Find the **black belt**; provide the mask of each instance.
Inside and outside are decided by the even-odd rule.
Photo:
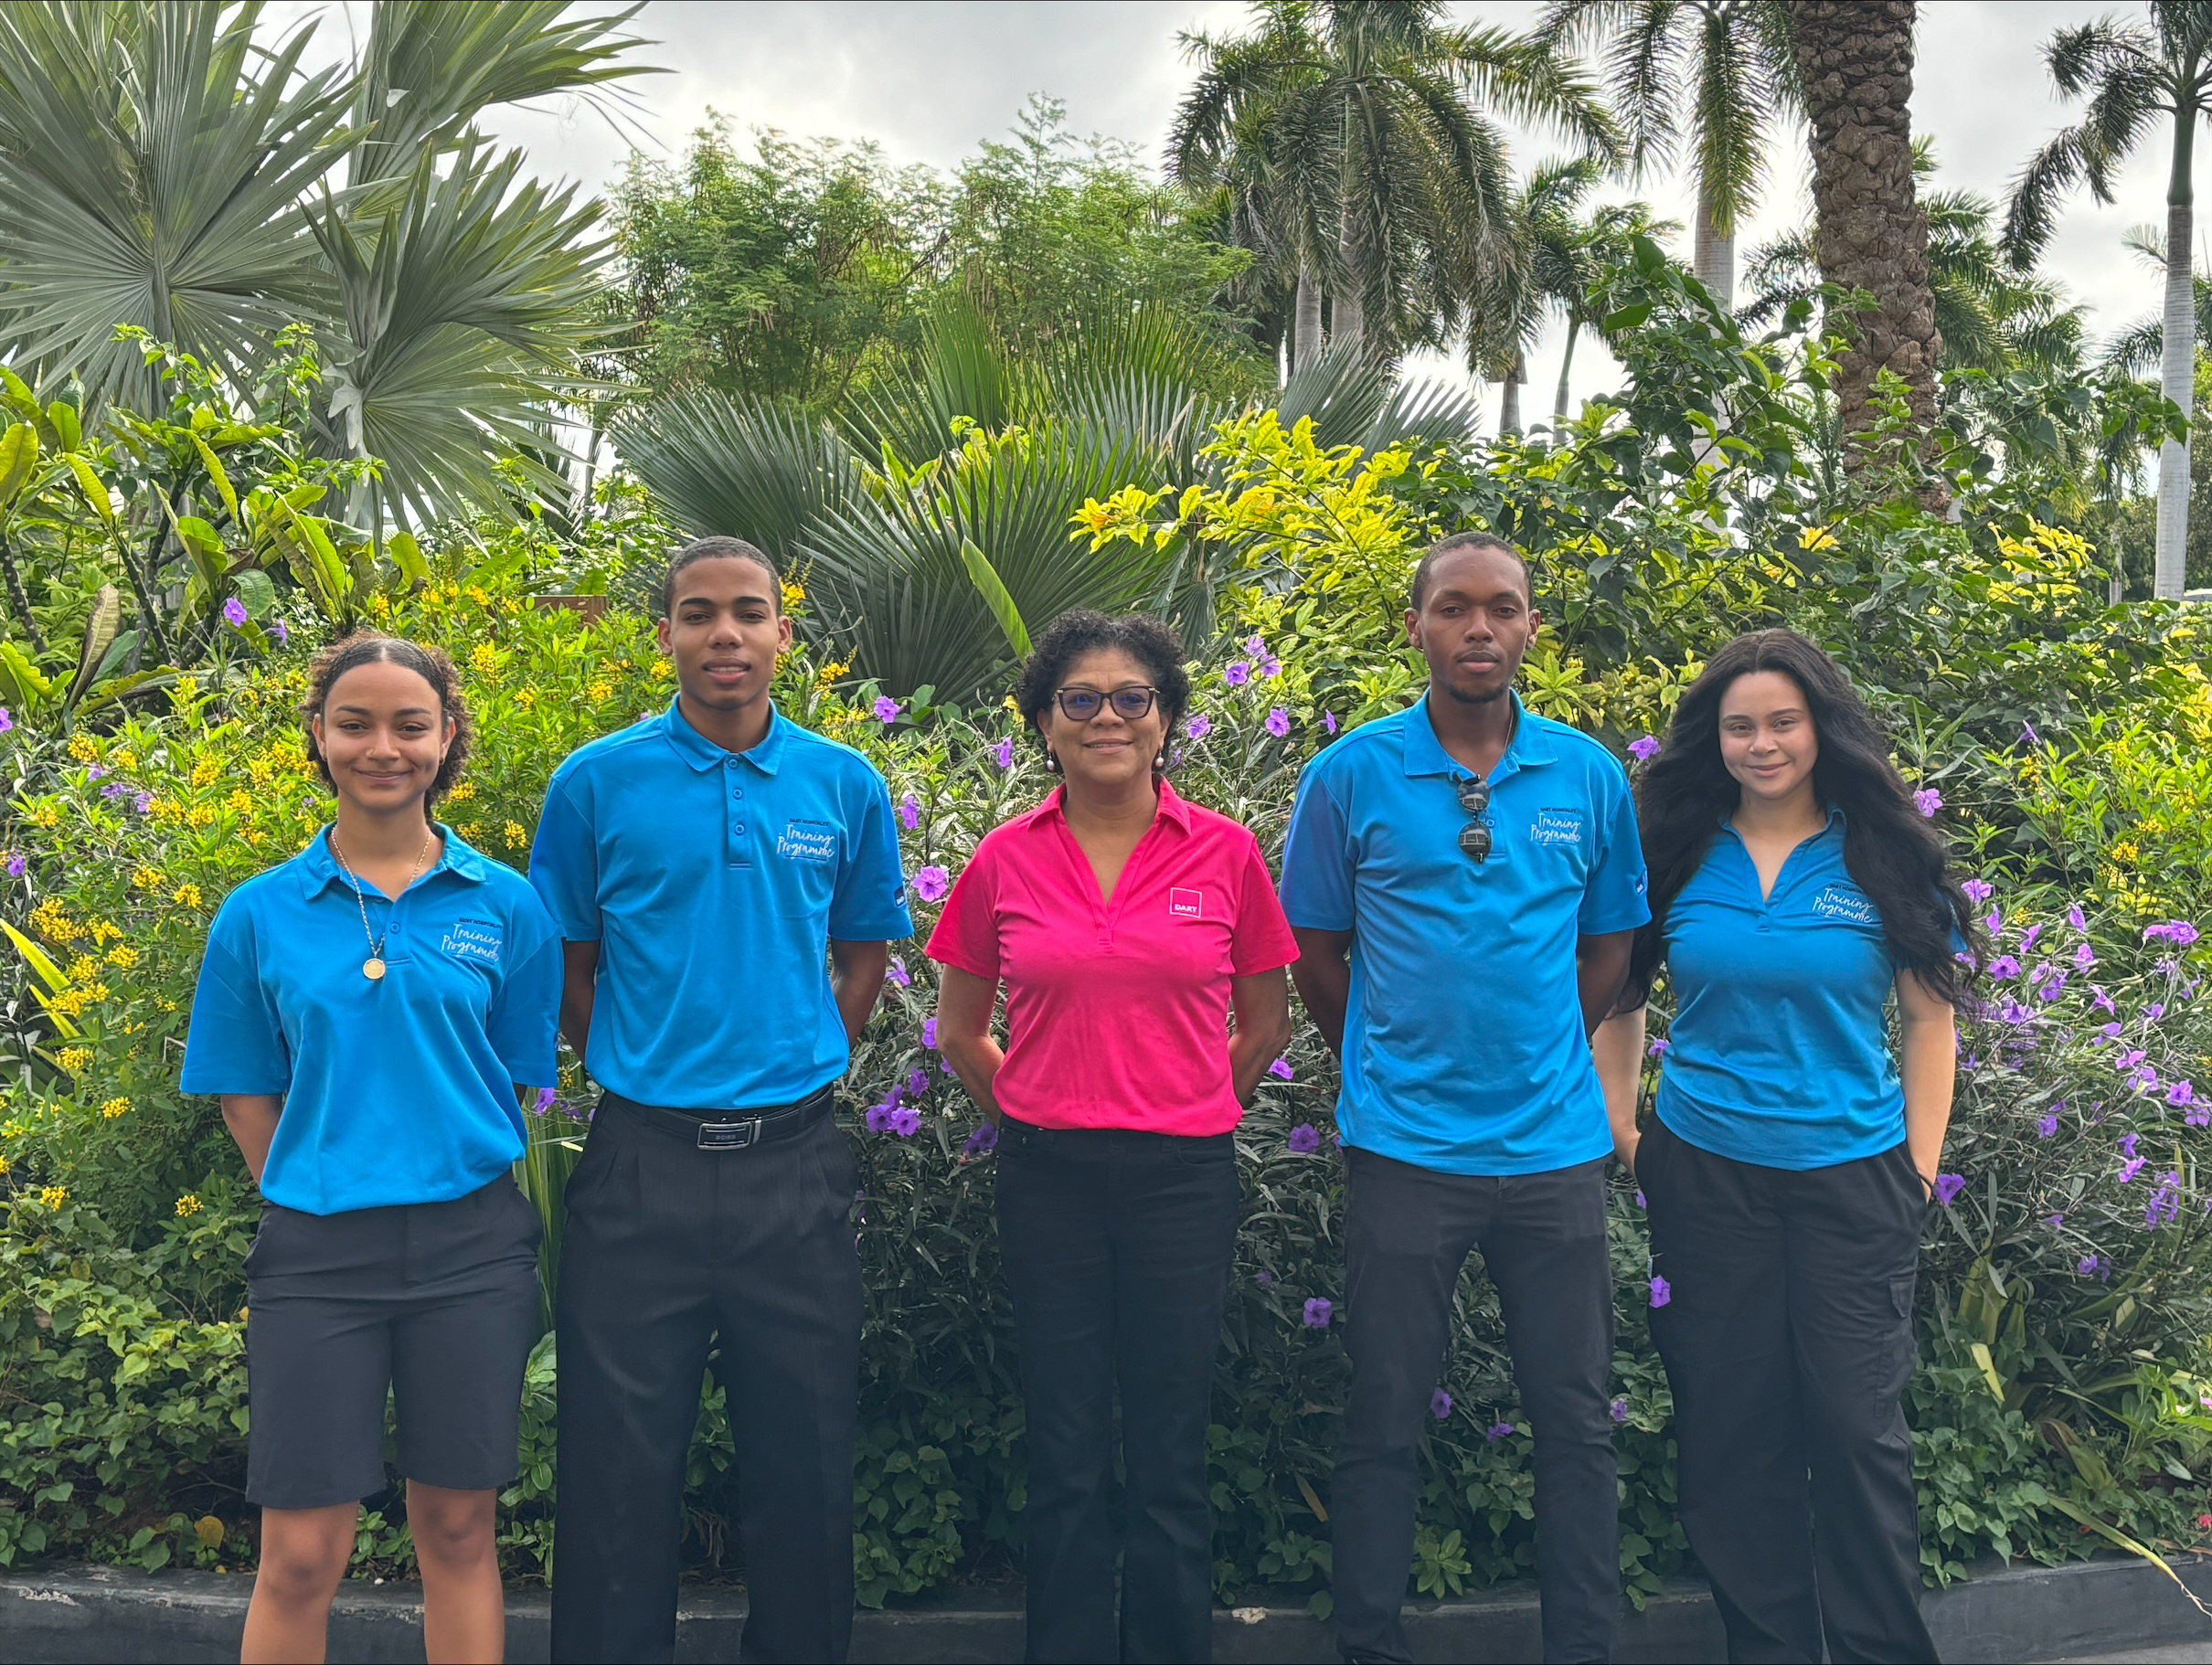
[[[733,1110],[687,1110],[640,1104],[609,1090],[601,1104],[618,1107],[646,1124],[707,1151],[734,1151],[795,1137],[808,1130],[830,1114],[834,1099],[833,1086],[824,1086],[808,1098],[789,1105]]]

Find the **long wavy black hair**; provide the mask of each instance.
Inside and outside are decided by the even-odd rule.
[[[1726,769],[1719,746],[1719,715],[1725,693],[1741,675],[1779,672],[1803,693],[1819,745],[1812,785],[1819,801],[1845,814],[1845,861],[1851,876],[1880,916],[1890,957],[1934,996],[1956,1005],[1971,973],[1954,957],[1953,933],[1963,939],[1975,967],[1985,958],[1985,941],[1938,829],[1914,806],[1909,788],[1890,760],[1881,728],[1835,663],[1815,643],[1796,632],[1777,629],[1739,635],[1719,650],[1680,699],[1662,748],[1648,764],[1636,792],[1653,918],[1636,936],[1622,1011],[1643,1004],[1664,951],[1664,927],[1671,904],[1700,866],[1723,818],[1738,806],[1741,788]]]

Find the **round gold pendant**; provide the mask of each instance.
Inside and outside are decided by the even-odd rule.
[[[373,981],[379,981],[386,975],[386,963],[381,958],[372,956],[364,961],[362,970],[365,977]]]

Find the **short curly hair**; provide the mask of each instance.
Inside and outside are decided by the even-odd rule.
[[[425,817],[460,777],[471,752],[474,734],[473,724],[460,689],[457,669],[449,655],[440,648],[372,631],[358,631],[330,644],[315,655],[309,667],[308,689],[298,708],[306,728],[306,752],[325,784],[335,790],[335,781],[313,732],[313,720],[324,711],[333,685],[347,672],[370,663],[391,663],[418,673],[436,694],[443,716],[452,724],[453,733],[440,770],[423,798]]]
[[[1041,723],[1072,663],[1098,650],[1125,652],[1146,670],[1168,728],[1172,728],[1188,708],[1189,684],[1181,642],[1167,623],[1152,615],[1132,614],[1113,618],[1094,610],[1075,610],[1059,615],[1041,634],[1023,667],[1015,690],[1015,701],[1026,723],[1041,733]]]

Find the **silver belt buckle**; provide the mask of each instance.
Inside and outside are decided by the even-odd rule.
[[[756,1140],[761,1125],[761,1118],[736,1121],[701,1122],[697,1140],[697,1149],[712,1151],[729,1151],[748,1148]]]

